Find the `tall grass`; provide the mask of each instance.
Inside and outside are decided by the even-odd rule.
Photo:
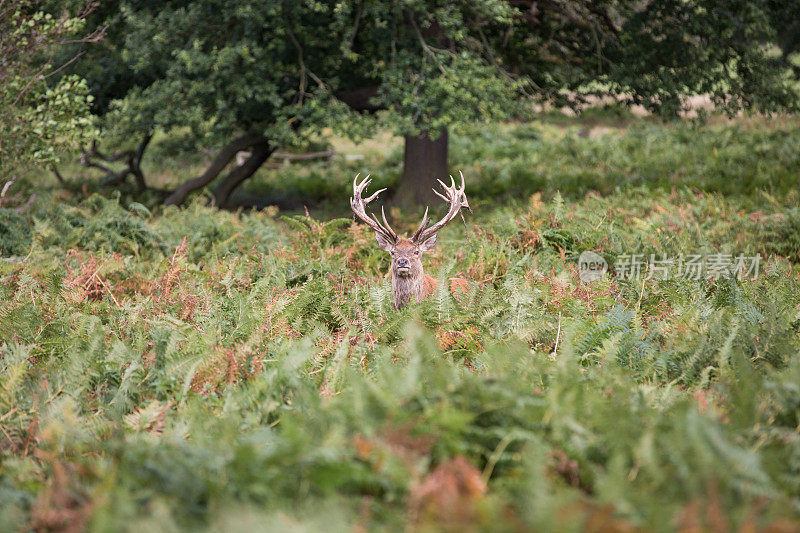
[[[182,530],[323,529],[581,530],[792,529],[800,517],[800,359],[798,349],[797,213],[791,196],[777,196],[796,187],[797,128],[646,125],[602,137],[581,137],[525,126],[455,137],[454,154],[468,176],[479,210],[469,222],[469,241],[455,224],[442,232],[438,252],[425,261],[439,286],[424,302],[395,312],[387,278],[388,259],[365,228],[345,220],[277,216],[276,212],[221,212],[205,207],[202,197],[184,209],[151,210],[124,197],[50,200],[45,195],[18,214],[12,205],[0,212],[4,261],[0,266],[0,529]],[[588,285],[579,280],[576,257],[584,250],[599,251],[612,265],[625,254],[759,253],[767,259],[757,279],[627,280],[610,277]],[[332,171],[311,166],[294,171],[325,191],[340,179]],[[524,198],[492,209],[489,197],[505,191]]]

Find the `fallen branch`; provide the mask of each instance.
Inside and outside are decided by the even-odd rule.
[[[12,196],[6,196],[9,190],[16,180],[12,179],[4,184],[0,190],[0,207],[4,206],[5,204],[19,201],[19,193]],[[32,205],[38,195],[34,192],[24,204],[13,209],[18,213],[22,214]]]
[[[36,193],[32,193],[28,199],[23,205],[18,207],[15,209],[18,214],[22,214],[23,213],[32,205],[35,200],[37,196],[37,194]]]
[[[294,161],[318,159],[331,159],[336,153],[332,150],[328,150],[324,151],[298,154],[287,152],[275,152],[272,154],[272,158]]]
[[[284,164],[290,161],[300,161],[318,159],[325,159],[330,160],[335,156],[335,152],[332,150],[326,150],[326,151],[303,153],[305,154],[299,154],[288,152],[281,152],[277,151],[272,154],[271,158],[277,160],[283,160]],[[236,162],[237,166],[242,166],[252,154],[252,151],[239,151],[236,156]],[[276,161],[275,164],[279,166],[283,164]]]
[[[4,198],[8,190],[13,184],[16,180],[11,180],[7,182],[6,182],[0,191],[0,198]]]

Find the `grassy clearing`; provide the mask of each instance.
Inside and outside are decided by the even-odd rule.
[[[726,530],[793,527],[800,516],[800,359],[798,355],[800,228],[797,193],[800,134],[796,121],[698,125],[641,123],[600,135],[578,136],[581,125],[498,126],[453,137],[453,153],[477,207],[468,242],[457,225],[447,228],[425,268],[440,281],[430,299],[399,312],[392,309],[386,257],[366,231],[344,219],[281,218],[275,210],[233,213],[207,209],[200,198],[186,209],[155,209],[120,198],[43,193],[27,210],[0,209],[0,249],[13,259],[0,263],[0,529],[51,528],[77,523],[98,531],[136,528],[238,530],[268,527],[287,529],[471,529]],[[626,254],[760,254],[767,259],[757,280],[625,280],[608,278],[586,286],[578,279],[577,256],[583,250],[597,250],[613,265]],[[265,171],[250,192],[344,198],[349,175],[369,165],[388,185],[399,170],[398,153],[373,150],[366,160]],[[344,213],[339,205],[322,203],[320,213]],[[416,220],[398,215],[398,225],[409,229]]]
[[[586,113],[579,119],[552,114],[544,115],[542,122],[527,124],[497,124],[462,130],[451,135],[451,159],[454,169],[462,169],[469,178],[470,197],[486,211],[501,205],[519,205],[537,192],[549,201],[558,192],[568,200],[578,200],[591,193],[606,195],[633,187],[670,192],[687,188],[734,198],[748,209],[796,204],[800,122],[793,118],[754,118],[731,121],[714,116],[705,126],[690,122],[663,124],[647,118],[637,118],[613,108]],[[402,140],[380,131],[375,138],[358,145],[336,138],[331,143],[338,155],[332,164],[320,163],[295,164],[277,168],[262,168],[237,196],[241,201],[299,212],[306,206],[321,219],[347,215],[346,190],[355,173],[373,173],[376,186],[393,188],[402,172]],[[142,164],[149,184],[156,189],[171,189],[202,172],[208,160],[203,154],[188,157],[177,155],[181,137],[156,137]],[[75,198],[94,192],[109,193],[96,187],[97,171],[73,164],[61,169]],[[124,186],[119,190],[124,204],[134,200],[156,210],[164,197],[152,192],[143,196]],[[22,195],[57,185],[55,178],[45,172],[27,185],[29,190],[14,188]]]

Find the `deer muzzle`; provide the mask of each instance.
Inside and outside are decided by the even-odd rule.
[[[404,276],[409,274],[410,270],[410,265],[408,259],[404,258],[399,258],[396,262],[396,269],[399,275],[403,275]]]

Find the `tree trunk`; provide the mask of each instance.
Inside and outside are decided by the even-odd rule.
[[[195,190],[203,187],[215,179],[233,159],[239,151],[245,150],[257,143],[266,142],[265,138],[259,135],[251,135],[243,136],[233,141],[222,149],[203,174],[182,184],[165,200],[165,205],[178,205],[182,204],[190,193]]]
[[[403,172],[398,190],[393,200],[393,204],[405,208],[423,207],[434,204],[437,198],[432,191],[437,179],[445,180],[448,175],[448,134],[447,129],[443,128],[439,137],[433,141],[425,131],[418,136],[405,136],[405,143]]]
[[[227,206],[232,192],[255,173],[269,157],[274,150],[268,142],[264,141],[253,145],[250,157],[242,165],[235,168],[219,184],[214,191],[214,200],[217,207],[223,208]]]
[[[137,186],[140,191],[144,191],[147,187],[143,173],[141,169],[141,163],[145,151],[152,138],[152,134],[148,133],[140,144],[132,160],[129,161],[129,166],[135,178]]]

